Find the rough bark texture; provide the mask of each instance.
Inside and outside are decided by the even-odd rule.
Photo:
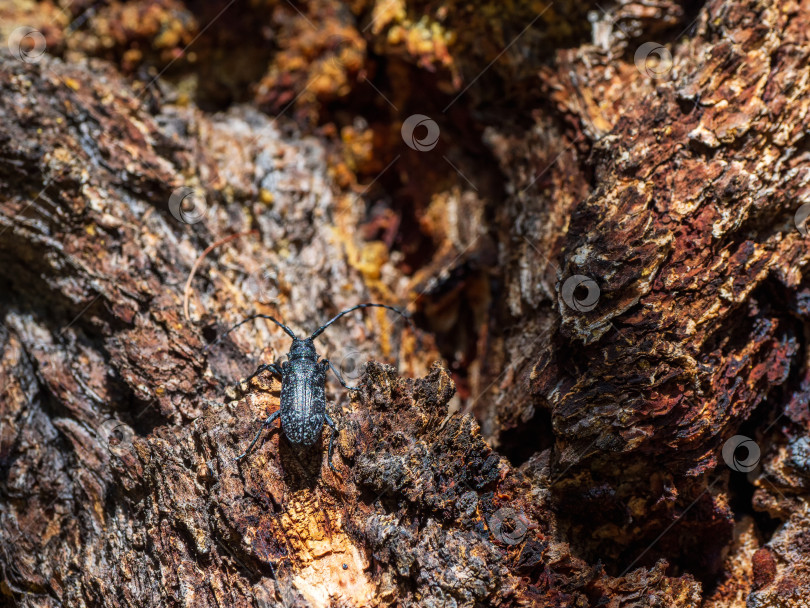
[[[810,3],[757,1],[560,3],[388,0],[222,3],[156,2],[0,3],[0,451],[0,606],[456,606],[777,608],[810,605],[810,396],[808,243],[810,160]],[[265,320],[246,325],[207,349],[229,326],[253,312],[273,314],[304,334],[349,305],[372,300],[410,308],[416,328],[379,309],[346,317],[318,339],[318,346],[359,390],[349,393],[330,380],[327,409],[340,426],[333,471],[325,463],[329,432],[311,450],[294,449],[278,428],[267,430],[249,458],[235,463],[265,418],[279,407],[279,381],[267,373],[232,387],[259,364],[284,357],[290,338]]]

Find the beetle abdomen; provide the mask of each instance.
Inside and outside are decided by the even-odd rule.
[[[281,425],[287,439],[294,444],[311,445],[318,439],[324,422],[325,404],[325,372],[315,361],[301,359],[290,361],[285,366],[281,397]]]

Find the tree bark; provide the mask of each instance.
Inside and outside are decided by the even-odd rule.
[[[788,2],[552,4],[336,2],[196,5],[168,1],[0,7],[5,54],[0,55],[0,529],[0,606],[457,606],[769,608],[810,603],[807,494],[810,472],[807,240],[809,154],[807,150],[810,5]],[[304,336],[340,311],[365,300],[409,308],[415,327],[382,309],[355,312],[329,328],[315,343],[358,391],[327,383],[327,410],[339,427],[332,470],[327,464],[328,426],[312,448],[297,449],[274,422],[245,460],[235,461],[278,406],[281,383],[268,372],[242,383],[259,365],[283,359],[291,339],[264,319],[224,332],[252,312],[273,315]]]

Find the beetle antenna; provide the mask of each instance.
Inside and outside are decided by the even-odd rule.
[[[250,321],[260,318],[266,319],[271,321],[284,330],[289,336],[295,340],[298,339],[294,332],[288,327],[270,315],[260,314],[255,314],[234,325],[220,336],[214,341],[206,346],[204,350],[207,350],[219,342],[229,334],[240,326]]]
[[[411,324],[411,319],[409,315],[398,309],[387,305],[375,303],[363,303],[355,306],[341,312],[315,331],[310,337],[310,339],[314,339],[320,335],[323,331],[338,319],[343,316],[358,309],[372,307],[381,307],[392,311],[402,316]]]

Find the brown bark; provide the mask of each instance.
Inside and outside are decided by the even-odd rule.
[[[810,603],[806,496],[810,476],[807,245],[801,205],[806,204],[810,5],[790,2],[618,3],[602,6],[380,1],[195,5],[171,0],[147,3],[0,6],[4,46],[23,25],[44,48],[0,55],[0,557],[0,606],[628,606],[765,608]],[[228,386],[286,352],[290,339],[273,325],[258,320],[206,350],[233,323],[255,311],[275,315],[303,334],[354,303],[372,300],[411,308],[418,327],[410,329],[384,310],[361,311],[330,328],[317,345],[361,389],[349,394],[330,380],[327,408],[340,427],[333,472],[325,463],[329,432],[312,449],[296,449],[274,427],[245,461],[234,461],[279,402],[279,383],[266,373],[235,390]],[[436,123],[439,140],[422,151],[402,128],[417,113]],[[760,463],[748,472],[733,437]]]

